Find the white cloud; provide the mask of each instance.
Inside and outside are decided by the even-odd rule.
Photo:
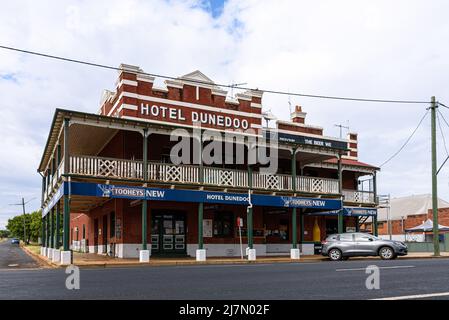
[[[117,66],[121,62],[139,65],[146,71],[177,76],[198,69],[220,83],[248,82],[248,86],[317,94],[428,100],[434,94],[442,101],[449,102],[448,84],[449,22],[446,17],[449,7],[448,1],[377,1],[369,4],[358,1],[230,1],[226,3],[222,15],[215,19],[205,11],[203,1],[16,1],[3,4],[0,14],[0,40],[2,44]],[[40,198],[40,177],[36,172],[55,106],[95,112],[103,88],[112,88],[116,77],[115,72],[28,56],[0,50],[0,75],[14,75],[14,81],[0,77],[0,112],[1,153],[0,158],[0,228],[5,222],[4,217],[16,209],[6,206],[23,196]],[[416,125],[426,107],[421,105],[386,105],[310,99],[291,97],[293,103],[302,105],[307,113],[307,122],[325,127],[326,135],[339,135],[333,124],[349,121],[350,129],[359,132],[361,160],[378,165],[396,151]],[[401,194],[429,192],[430,151],[428,119],[404,152],[381,171],[378,190],[383,193]],[[281,118],[288,119],[288,97],[266,94],[263,103]],[[447,169],[443,169],[440,186],[441,196],[448,194]],[[29,204],[35,208],[39,207],[39,200]]]

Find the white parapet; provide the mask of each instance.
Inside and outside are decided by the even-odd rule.
[[[53,249],[52,258],[52,262],[59,262],[61,258],[61,254],[60,250],[56,249]]]
[[[53,250],[55,249],[51,248],[47,248],[47,253],[46,257],[50,260],[52,259]]]
[[[206,249],[197,249],[196,252],[196,261],[206,261]]]
[[[72,264],[72,256],[71,251],[61,251],[60,254],[60,264],[63,265],[68,265]]]
[[[256,259],[256,249],[249,249],[247,250],[248,254],[248,260],[251,261],[255,261]]]
[[[40,250],[40,255],[42,256],[46,256],[46,247],[41,247]]]
[[[290,251],[290,253],[291,259],[298,260],[300,259],[300,250],[298,249],[293,249],[293,247]]]
[[[144,263],[148,263],[150,260],[150,251],[148,250],[140,250],[139,253],[139,262]]]

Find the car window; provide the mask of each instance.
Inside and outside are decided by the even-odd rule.
[[[341,234],[339,235],[340,241],[348,242],[346,241],[353,241],[353,235],[351,234]]]
[[[370,241],[370,239],[374,240],[374,238],[372,236],[363,234],[356,234],[355,237],[355,241],[360,242],[366,242]]]

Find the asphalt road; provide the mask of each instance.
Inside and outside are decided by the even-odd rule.
[[[6,241],[0,242],[0,270],[7,269],[35,268],[39,266],[33,258],[32,258],[21,249],[18,244],[11,244],[11,241],[9,239]]]
[[[417,295],[414,299],[449,299],[449,259],[437,259],[403,260],[399,259],[394,261],[370,260],[361,260],[334,262],[267,264],[235,265],[220,265],[153,267],[128,267],[80,269],[80,290],[68,290],[65,286],[66,278],[65,269],[13,270],[0,269],[0,299],[194,299],[366,299],[399,297]],[[377,265],[380,269],[380,290],[368,290],[364,284],[368,275],[365,268],[370,265]],[[434,296],[435,293],[446,293],[442,296]]]

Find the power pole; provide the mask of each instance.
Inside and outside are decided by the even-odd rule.
[[[433,223],[433,235],[434,253],[435,257],[440,255],[439,237],[438,209],[437,181],[437,165],[436,142],[436,112],[437,104],[434,95],[431,99],[431,146],[432,180],[432,201]]]
[[[13,204],[9,204],[11,205],[18,206],[22,206],[23,218],[23,239],[25,245],[26,243],[26,220],[25,205],[31,201],[35,199],[34,197],[26,202],[25,201],[25,200],[22,196],[21,203]]]

